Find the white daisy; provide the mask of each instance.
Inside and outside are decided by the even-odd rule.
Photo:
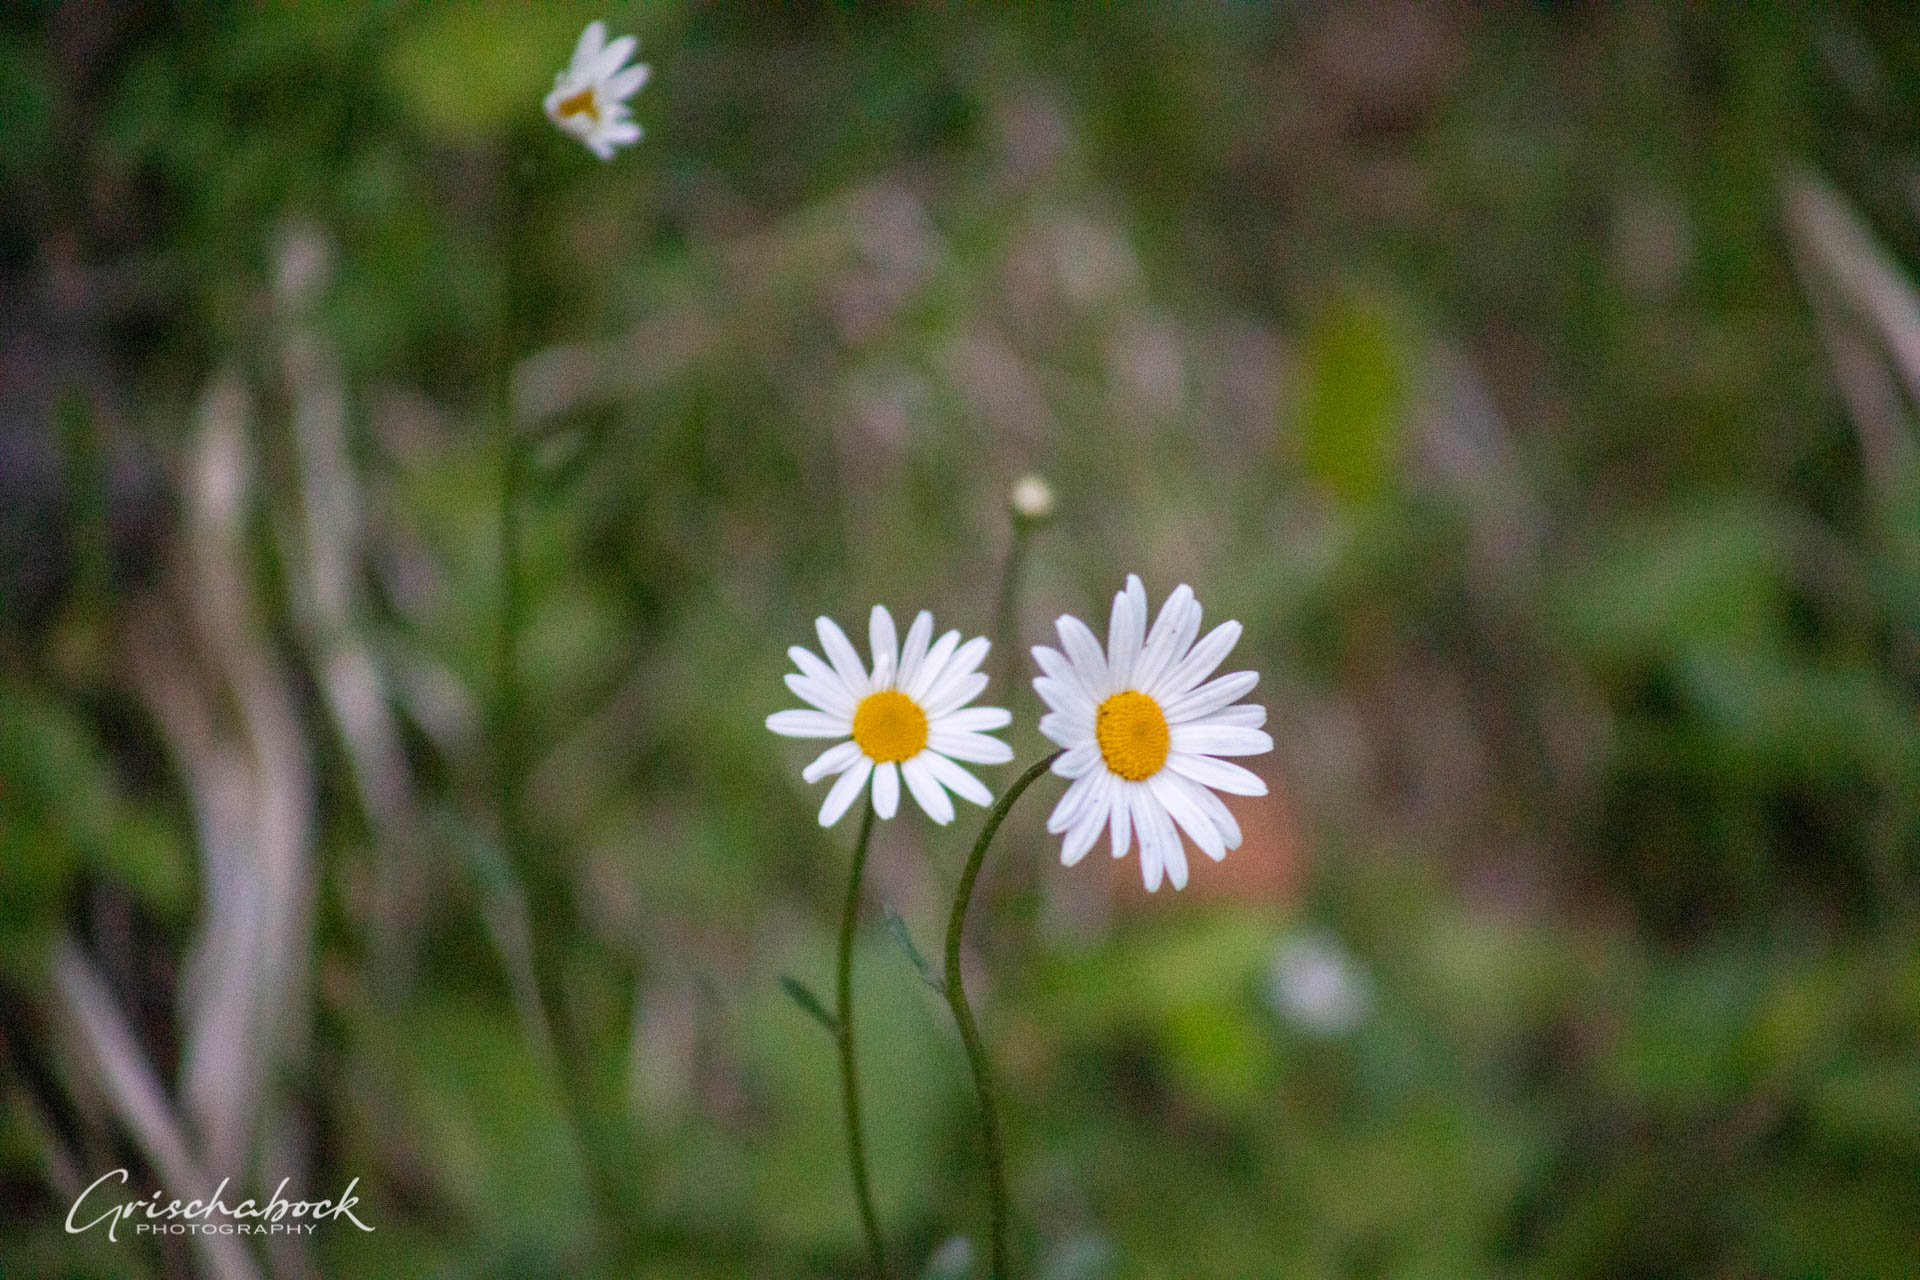
[[[800,672],[786,675],[787,686],[816,710],[785,710],[767,717],[767,728],[786,737],[850,739],[824,751],[802,774],[808,783],[839,774],[818,815],[821,826],[831,826],[845,813],[871,776],[873,805],[879,818],[892,818],[897,810],[902,780],[927,816],[944,825],[955,817],[948,790],[983,807],[993,800],[988,788],[955,761],[996,765],[1012,759],[1012,748],[986,733],[1010,724],[1010,712],[996,707],[966,707],[987,685],[988,677],[977,670],[991,646],[983,636],[962,643],[959,631],[950,631],[934,642],[932,614],[920,611],[901,646],[889,611],[876,604],[870,618],[871,675],[840,627],[826,616],[815,625],[828,662],[797,644],[787,651]]]
[[[1140,578],[1131,575],[1113,603],[1107,651],[1080,619],[1064,615],[1056,622],[1065,653],[1040,645],[1032,651],[1044,674],[1033,683],[1050,710],[1040,721],[1041,733],[1064,749],[1051,771],[1073,781],[1047,821],[1050,833],[1063,834],[1062,863],[1074,866],[1109,828],[1114,857],[1123,857],[1137,833],[1145,888],[1156,892],[1164,873],[1177,891],[1188,882],[1188,866],[1177,826],[1216,862],[1242,842],[1238,823],[1214,791],[1251,796],[1266,794],[1266,784],[1252,772],[1219,757],[1270,752],[1273,739],[1263,730],[1265,708],[1232,704],[1256,685],[1256,673],[1238,672],[1205,682],[1242,634],[1239,622],[1224,622],[1196,644],[1203,609],[1183,584],[1167,599],[1149,635],[1144,633],[1149,604]]]
[[[560,129],[574,136],[604,161],[611,161],[618,147],[639,142],[643,132],[631,118],[626,101],[646,83],[651,69],[642,63],[623,69],[623,65],[636,48],[636,39],[628,35],[607,43],[605,23],[595,20],[584,29],[567,69],[557,74],[554,88],[545,99],[545,112]]]

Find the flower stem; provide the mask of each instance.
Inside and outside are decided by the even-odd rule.
[[[858,1206],[873,1259],[873,1270],[876,1277],[886,1276],[884,1251],[869,1183],[863,1136],[855,1057],[851,990],[852,948],[862,877],[875,816],[873,804],[869,795],[856,843],[840,930],[837,963],[837,1032],[849,1157]]]
[[[1014,676],[1018,668],[1018,623],[1017,608],[1020,582],[1028,543],[1029,521],[1016,519],[1013,524],[1010,543],[1003,567],[994,613],[992,640],[998,673],[1003,678],[995,683],[1015,684]]]
[[[520,537],[531,455],[514,413],[512,374],[523,341],[519,311],[524,299],[525,227],[533,180],[523,148],[510,140],[504,158],[498,211],[499,281],[491,363],[490,405],[498,480],[497,558],[498,586],[491,730],[499,845],[516,888],[524,884],[528,915],[525,957],[507,961],[525,965],[526,1018],[537,1030],[536,1049],[550,1065],[573,1147],[580,1159],[590,1202],[594,1246],[609,1270],[616,1267],[624,1246],[626,1193],[598,1145],[589,1080],[576,1037],[565,1034],[551,948],[543,952],[536,942],[540,927],[558,917],[557,905],[566,901],[550,871],[539,867],[533,856],[523,788],[529,755],[526,703],[520,681],[520,651],[528,604]]]
[[[981,1125],[988,1167],[990,1202],[991,1280],[1010,1280],[1007,1247],[1008,1204],[1005,1167],[994,1089],[985,1049],[966,998],[960,968],[960,951],[966,915],[984,856],[1004,818],[1020,795],[1047,770],[1060,753],[1056,752],[1033,765],[1008,788],[990,810],[964,868],[950,914],[945,951],[945,982],[947,998],[963,1040],[981,1105]]]

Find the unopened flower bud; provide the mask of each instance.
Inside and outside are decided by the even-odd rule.
[[[1055,501],[1053,490],[1045,480],[1037,474],[1029,473],[1018,479],[1013,486],[1009,500],[1012,511],[1017,518],[1026,522],[1038,522],[1046,520],[1053,512]]]

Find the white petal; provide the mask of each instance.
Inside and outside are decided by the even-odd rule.
[[[877,677],[883,667],[889,673],[898,671],[899,653],[897,635],[891,615],[883,605],[876,604],[871,612],[869,632],[870,648],[874,671]],[[880,681],[876,678],[876,687],[880,687]]]
[[[1222,836],[1224,848],[1229,851],[1239,848],[1243,839],[1240,826],[1228,807],[1214,792],[1192,780],[1170,771],[1163,771],[1162,776],[1179,781],[1185,786],[1191,798],[1209,815]]]
[[[1068,788],[1050,815],[1046,825],[1049,833],[1057,835],[1067,831],[1082,815],[1094,796],[1097,782],[1102,775],[1088,774],[1074,781]]]
[[[828,617],[823,616],[816,619],[816,629],[826,656],[851,694],[857,699],[863,698],[873,691],[866,669],[862,665],[854,648],[838,624]]]
[[[1086,686],[1072,662],[1061,652],[1048,646],[1034,646],[1031,650],[1032,655],[1046,677],[1075,690],[1092,706],[1096,700],[1093,691]]]
[[[1233,619],[1221,624],[1195,645],[1182,660],[1156,680],[1153,687],[1146,691],[1164,704],[1172,701],[1196,687],[1214,671],[1238,641],[1242,631],[1241,624]]]
[[[1149,635],[1133,674],[1134,688],[1146,689],[1185,652],[1199,628],[1202,611],[1189,586],[1181,583],[1165,601]]]
[[[1143,884],[1148,892],[1157,892],[1164,870],[1163,849],[1155,819],[1164,815],[1146,787],[1137,786],[1129,789],[1129,796],[1135,829],[1139,839],[1141,868]]]
[[[587,146],[599,158],[603,161],[610,161],[615,157],[616,147],[601,133],[596,131],[584,139]]]
[[[1176,834],[1163,842],[1163,861],[1171,887],[1177,891],[1186,888],[1189,869],[1184,847]]]
[[[878,765],[873,772],[873,796],[877,817],[884,819],[892,819],[897,811],[900,792],[900,778],[898,765],[892,761]]]
[[[1108,668],[1115,689],[1130,688],[1132,674],[1143,645],[1146,620],[1143,614],[1136,611],[1136,602],[1132,588],[1138,581],[1137,575],[1129,575],[1127,586],[1115,595],[1111,611],[1108,639]]]
[[[928,711],[929,715],[942,714],[931,709],[936,705],[944,705],[956,686],[972,676],[990,649],[991,643],[986,637],[977,637],[960,646],[937,674],[930,680],[923,674],[924,693],[915,697]],[[961,705],[977,694],[977,689],[975,694],[958,700],[953,706]],[[984,681],[978,687],[985,689]]]
[[[1051,767],[1051,772],[1060,777],[1070,779],[1081,777],[1102,763],[1097,743],[1087,742],[1069,749],[1056,758]]]
[[[846,718],[819,711],[794,709],[776,712],[766,719],[766,727],[778,735],[796,738],[822,738],[845,737],[851,733],[851,722]]]
[[[1171,725],[1202,718],[1238,700],[1257,684],[1258,675],[1250,670],[1219,677],[1166,703],[1163,714]]]
[[[918,702],[924,693],[940,676],[961,640],[960,632],[951,629],[936,641],[921,663],[910,686],[903,683],[902,690]]]
[[[1042,675],[1033,681],[1035,691],[1049,707],[1060,713],[1072,715],[1091,724],[1098,708],[1080,686],[1076,677],[1060,678]]]
[[[1221,726],[1204,721],[1170,726],[1170,749],[1175,752],[1217,756],[1240,756],[1270,752],[1274,746],[1271,737],[1263,730]]]
[[[646,84],[650,75],[650,67],[644,64],[638,64],[616,74],[609,78],[604,87],[604,93],[613,100],[624,100],[629,98]]]
[[[1122,782],[1117,784],[1116,798],[1110,809],[1110,823],[1112,856],[1117,859],[1126,856],[1131,838],[1131,799],[1126,793],[1136,784]]]
[[[854,764],[841,774],[827,795],[819,814],[819,822],[822,827],[829,827],[839,820],[860,793],[873,771],[872,761],[863,754]]]
[[[946,678],[939,682],[920,703],[921,708],[930,720],[943,717],[976,698],[987,688],[990,679],[984,672],[970,672],[959,676]]]
[[[924,751],[914,759],[923,764],[938,782],[962,798],[982,807],[991,805],[993,798],[987,787],[968,771],[941,754],[933,751]]]
[[[1207,718],[1208,723],[1223,726],[1245,728],[1260,728],[1266,723],[1267,713],[1265,706],[1249,704],[1226,708],[1214,713]]]
[[[933,620],[930,611],[923,610],[918,613],[909,629],[902,649],[897,686],[903,689],[911,686],[927,653],[932,634]]]
[[[929,818],[942,825],[951,822],[955,814],[952,802],[927,763],[929,759],[939,758],[926,751],[900,765],[900,772],[912,796]]]
[[[825,712],[850,720],[857,705],[841,686],[836,675],[828,681],[820,681],[789,672],[784,678],[786,684],[796,696]]]
[[[621,37],[609,43],[593,62],[591,74],[596,81],[604,82],[616,73],[626,62],[636,49],[637,41],[633,35]]]
[[[987,653],[993,649],[993,642],[984,635],[977,635],[961,646],[947,662],[947,669],[929,685],[929,692],[938,689],[950,679],[957,679],[961,676],[970,676],[987,658]]]
[[[1084,812],[1064,837],[1061,857],[1062,865],[1070,867],[1078,863],[1092,847],[1107,822],[1108,808],[1113,800],[1112,775],[1104,775],[1095,779],[1092,797]]]
[[[982,732],[1004,728],[1012,722],[1011,711],[996,707],[969,707],[949,712],[930,723],[930,728],[954,731]]]
[[[1208,756],[1191,754],[1175,750],[1168,756],[1166,767],[1205,786],[1232,794],[1250,796],[1267,795],[1267,787],[1264,781],[1250,771],[1236,764]]]
[[[1142,788],[1150,794],[1146,807],[1151,816],[1153,840],[1156,848],[1156,861],[1176,890],[1184,887],[1187,879],[1187,867],[1184,850],[1170,814],[1149,788]],[[1158,875],[1155,884],[1149,891],[1157,891]]]
[[[1072,748],[1095,741],[1094,718],[1090,715],[1071,715],[1061,712],[1049,712],[1041,717],[1038,726],[1041,734],[1062,747]]]
[[[842,772],[863,755],[857,743],[846,741],[829,748],[803,770],[802,779],[810,785],[824,777]]]
[[[579,38],[570,63],[570,71],[578,75],[585,76],[604,47],[606,36],[606,27],[603,21],[595,20],[587,25]]]
[[[1148,785],[1170,815],[1202,851],[1215,861],[1223,859],[1226,851],[1223,836],[1207,811],[1192,798],[1189,789],[1193,785],[1179,775],[1163,770],[1148,780]]]
[[[997,739],[979,733],[930,731],[926,745],[933,750],[957,760],[980,764],[1001,764],[1010,761],[1014,755],[1012,747]]]
[[[603,135],[611,144],[628,145],[638,142],[642,136],[642,130],[640,126],[630,121],[610,118],[603,130]]]
[[[1065,650],[1083,686],[1095,700],[1103,699],[1113,690],[1105,656],[1097,640],[1085,624],[1071,615],[1063,615],[1055,622]]]
[[[859,695],[849,688],[836,670],[811,651],[801,646],[790,646],[787,652],[789,657],[806,677],[815,682],[830,685],[841,690],[850,704],[857,703]]]

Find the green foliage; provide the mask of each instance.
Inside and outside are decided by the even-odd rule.
[[[1240,621],[1276,739],[1270,800],[1237,802],[1247,841],[1180,895],[1139,896],[1132,862],[1058,867],[1045,778],[1010,816],[970,920],[968,973],[1006,1109],[1021,1272],[1051,1280],[1195,1276],[1904,1275],[1920,1209],[1920,581],[1912,475],[1875,471],[1920,420],[1885,352],[1782,230],[1779,173],[1814,165],[1857,205],[1902,282],[1920,278],[1908,173],[1920,136],[1899,92],[1920,65],[1914,26],[1875,12],[1773,8],[843,7],[399,5],[17,7],[0,16],[0,1258],[5,1275],[170,1275],[192,1260],[64,1234],[65,1168],[145,1158],[63,1031],[47,966],[63,936],[86,949],[169,1093],[209,900],[190,734],[170,726],[135,639],[168,640],[243,779],[256,763],[220,620],[245,615],[312,762],[315,931],[284,1094],[318,1188],[358,1179],[376,1233],[326,1232],[311,1257],[322,1275],[845,1277],[861,1258],[825,1004],[793,974],[828,974],[847,855],[797,776],[809,753],[765,733],[790,645],[824,612],[855,626],[875,599],[977,634],[991,627],[1013,477],[1046,474],[1058,511],[1029,541],[1016,652],[1067,611],[1094,618],[1129,569]],[[907,806],[876,832],[853,983],[876,1193],[899,1275],[980,1276],[985,1213],[972,1091],[926,940],[979,815],[938,830]],[[498,318],[509,257],[528,467],[520,511],[522,839],[498,825]],[[606,166],[545,126],[539,102],[590,18],[641,37],[647,143]],[[338,376],[354,560],[345,622],[315,619],[299,351]],[[198,404],[227,371],[251,391],[236,580],[206,576]],[[361,643],[398,746],[396,820],[363,774],[364,726],[336,708],[342,638]],[[1274,976],[1301,937],[1322,938],[1369,995],[1357,1015],[1313,1021]],[[321,238],[333,268],[296,317],[276,289],[289,225]],[[994,686],[1023,761],[1044,750],[1021,683]],[[404,850],[416,900],[387,900]]]
[[[1353,504],[1381,499],[1394,484],[1404,442],[1411,373],[1407,338],[1392,312],[1380,300],[1358,294],[1332,305],[1310,325],[1303,342],[1299,429],[1305,468],[1336,497]]]

